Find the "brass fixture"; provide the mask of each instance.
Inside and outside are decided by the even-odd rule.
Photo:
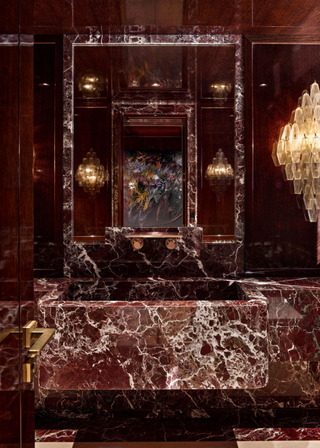
[[[213,100],[218,102],[223,103],[228,99],[228,94],[232,91],[232,87],[231,83],[226,83],[220,82],[222,83],[214,83],[210,85],[210,92],[211,90],[213,96]]]
[[[156,232],[154,232],[150,231],[152,232],[138,233],[125,235],[126,238],[132,238],[132,242],[131,243],[134,250],[139,250],[143,247],[144,243],[143,238],[147,238],[151,239],[155,238],[156,239],[162,238],[160,239],[166,239],[165,243],[167,248],[170,250],[175,249],[177,245],[177,243],[176,239],[179,238],[183,238],[183,236],[176,233]]]
[[[176,240],[172,238],[168,238],[167,240],[166,238],[165,244],[167,248],[167,249],[171,250],[175,249],[177,245],[177,241]]]
[[[205,177],[209,182],[213,189],[217,193],[219,200],[227,188],[231,181],[234,177],[234,173],[232,168],[224,154],[221,148],[220,148],[212,162],[212,164],[209,164],[205,173]]]
[[[36,321],[30,321],[20,330],[17,328],[7,329],[0,333],[0,344],[11,334],[18,338],[18,339],[22,339],[22,346],[25,348],[30,348],[28,356],[26,361],[23,365],[23,382],[31,383],[32,373],[36,372],[35,371],[36,367],[36,355],[38,355],[53,335],[56,329],[50,328],[36,328]],[[31,339],[37,339],[37,341],[31,346]]]
[[[85,192],[89,192],[93,196],[100,191],[100,189],[105,183],[109,181],[109,175],[108,170],[104,170],[104,166],[100,164],[100,160],[96,157],[96,153],[91,149],[83,160],[83,162],[78,168],[76,172],[75,177],[76,181],[78,181],[80,187],[83,187]]]
[[[36,355],[34,354],[30,354],[32,355],[29,355],[26,361],[23,365],[23,382],[27,383],[31,383],[32,379],[32,375],[35,373],[36,369]]]
[[[183,238],[183,236],[176,233],[156,232],[146,232],[144,233],[140,232],[142,233],[137,233],[125,235],[126,238]]]
[[[320,209],[320,91],[319,86],[315,81],[310,88],[310,96],[307,90],[304,91],[298,102],[298,106],[292,113],[290,122],[280,130],[279,140],[273,144],[272,158],[275,166],[284,165],[284,173],[286,180],[293,181],[293,190],[295,194],[302,195],[304,208],[307,212],[307,217],[310,222],[317,222]]]
[[[138,237],[134,238],[131,242],[132,246],[134,250],[138,250],[142,249],[142,248],[144,244],[144,242],[142,238],[139,238]]]
[[[100,73],[88,72],[83,74],[80,74],[77,80],[79,90],[81,93],[83,98],[96,98],[100,97],[101,93],[103,92],[106,81],[105,77]]]
[[[23,347],[29,348],[31,346],[32,332],[36,327],[37,324],[36,321],[29,321],[23,328],[22,337],[23,335]]]

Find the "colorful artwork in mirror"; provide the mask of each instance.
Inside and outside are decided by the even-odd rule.
[[[133,227],[161,227],[165,226],[176,227],[181,227],[183,224],[183,199],[182,176],[183,170],[182,155],[182,151],[154,150],[147,150],[145,151],[124,151],[123,156],[123,214],[124,226]]]

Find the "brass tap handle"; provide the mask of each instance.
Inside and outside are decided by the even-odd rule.
[[[137,238],[137,237],[133,239],[131,243],[134,250],[139,250],[143,247],[144,243],[144,242],[142,238]]]
[[[171,250],[175,249],[177,245],[177,241],[176,240],[172,238],[167,238],[165,242],[166,246],[169,250]]]

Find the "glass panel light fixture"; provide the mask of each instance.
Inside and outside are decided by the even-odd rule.
[[[303,205],[307,212],[307,219],[311,222],[317,222],[320,206],[320,92],[318,83],[314,82],[310,88],[310,96],[307,90],[305,90],[299,100],[298,107],[291,113],[291,121],[281,129],[278,142],[273,144],[272,158],[276,166],[283,165],[286,180],[293,181],[293,187],[294,193],[303,197]]]
[[[220,200],[226,189],[228,185],[230,185],[231,181],[234,177],[234,173],[232,168],[224,154],[221,148],[220,148],[213,159],[212,164],[209,164],[205,173],[205,177],[209,182],[213,189],[217,194],[219,200]]]
[[[96,157],[96,153],[91,148],[84,159],[83,157],[83,162],[78,168],[75,175],[75,179],[79,184],[79,186],[84,188],[84,191],[89,193],[93,196],[100,191],[100,188],[104,186],[105,182],[109,182],[109,172],[100,164],[100,160]]]

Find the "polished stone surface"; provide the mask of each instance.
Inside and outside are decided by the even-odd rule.
[[[143,35],[104,35],[93,30],[89,35],[66,35],[64,42],[64,218],[64,236],[65,276],[72,277],[92,276],[99,277],[185,277],[189,276],[212,277],[234,276],[243,270],[244,204],[244,96],[243,69],[243,49],[241,36],[235,35]],[[98,46],[102,45],[123,46],[174,45],[191,48],[204,45],[235,45],[235,166],[235,235],[233,240],[222,240],[214,238],[208,243],[199,239],[197,226],[199,225],[197,195],[200,186],[198,178],[199,163],[197,145],[198,132],[196,116],[197,102],[188,91],[183,98],[164,100],[148,95],[140,101],[132,99],[128,102],[128,98],[119,98],[114,101],[113,136],[115,155],[119,141],[116,123],[121,114],[132,114],[136,116],[150,114],[164,114],[161,108],[165,108],[168,117],[183,114],[187,116],[187,161],[186,178],[187,188],[186,195],[187,201],[186,226],[190,232],[194,231],[194,238],[198,239],[197,250],[190,251],[185,258],[183,250],[175,249],[164,263],[156,260],[157,250],[153,249],[148,256],[142,255],[143,262],[135,262],[136,256],[132,251],[125,260],[117,255],[117,245],[113,244],[113,238],[107,238],[104,244],[74,244],[73,231],[73,206],[74,188],[72,174],[74,170],[72,165],[74,146],[73,116],[74,112],[74,54],[78,45]],[[116,168],[112,182],[113,196],[113,224],[118,225],[118,176]],[[122,231],[116,227],[113,232]],[[190,66],[190,73],[195,69]],[[190,63],[194,64],[194,60],[190,59]]]
[[[87,281],[75,279],[64,291],[58,281],[49,281],[56,286],[38,300],[38,322],[40,326],[56,328],[55,334],[41,355],[39,365],[39,384],[41,388],[51,390],[77,390],[210,389],[233,389],[260,388],[266,385],[268,377],[267,316],[267,303],[265,299],[253,297],[249,294],[239,294],[235,282],[206,279],[153,280],[149,278],[144,280]],[[62,284],[66,286],[71,280],[62,280]]]

